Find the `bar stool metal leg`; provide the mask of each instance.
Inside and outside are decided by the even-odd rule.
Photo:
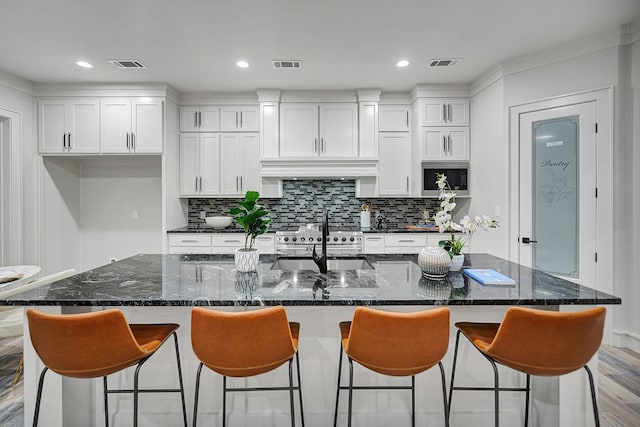
[[[595,424],[596,427],[600,427],[600,423],[599,418],[597,403],[595,388],[593,376],[591,371],[587,365],[585,365],[584,368],[587,371],[590,387],[591,396],[593,408]]]
[[[295,427],[294,403],[294,397],[293,376],[293,372],[292,365],[293,359],[294,358],[290,359],[288,364],[289,366],[289,394],[290,400],[291,422],[291,427]]]
[[[447,402],[446,379],[444,368],[441,362],[438,362],[441,374],[442,386],[443,400],[445,419],[445,427],[449,427],[449,411],[448,413],[449,407]]]
[[[492,366],[494,373],[494,400],[495,422],[495,427],[499,427],[499,413],[500,415],[499,408],[499,375],[497,366],[493,360],[485,356]]]
[[[38,423],[39,413],[42,393],[44,380],[45,375],[49,368],[45,367],[41,372],[38,385],[37,395],[34,414],[33,423],[33,427],[37,427]]]
[[[177,334],[175,331],[173,334],[175,346],[175,350],[177,365],[179,381],[181,398],[181,402],[182,406],[183,414],[184,427],[188,426],[185,397],[184,392],[184,387],[181,366],[179,349],[178,342]]]
[[[342,365],[343,351],[342,344],[340,344],[340,350],[338,368],[337,388],[336,395],[336,400],[334,416],[334,427],[337,427],[337,421],[339,401],[339,397],[341,384],[341,373]]]
[[[197,425],[198,401],[199,403],[199,390],[201,374],[203,366],[203,363],[200,363],[197,371],[196,380],[195,394],[194,399],[194,404],[193,423],[193,427],[196,427]]]
[[[296,364],[297,368],[298,384],[298,389],[300,406],[301,418],[302,427],[305,427],[304,416],[303,404],[302,391],[301,380],[300,367],[299,356],[299,352],[300,351],[296,352]]]
[[[452,369],[451,380],[449,392],[448,406],[447,413],[449,418],[451,411],[452,399],[452,395],[454,388],[454,380],[455,376],[457,359],[459,344],[460,335],[461,331],[458,329],[456,336],[456,340],[454,352],[453,363]]]
[[[226,388],[227,381],[227,377],[223,375],[223,398],[222,419],[222,427],[226,427],[226,398],[227,386]]]
[[[108,403],[108,391],[107,378],[105,375],[103,378],[103,383],[104,403],[104,409],[105,423],[105,427],[109,427]]]
[[[524,422],[525,427],[528,427],[529,406],[530,404],[530,385],[531,377],[528,373],[526,376],[526,391],[525,396],[526,394],[525,401],[525,424]]]
[[[349,378],[348,411],[348,427],[351,427],[352,415],[352,407],[353,385],[353,362],[351,358],[352,357],[348,357],[349,365]]]
[[[133,422],[133,426],[136,427],[138,426],[138,416],[139,384],[139,373],[140,369],[144,363],[148,358],[143,359],[137,364],[134,375],[134,384],[133,393],[134,401],[133,418],[134,416]]]
[[[411,375],[411,400],[412,408],[411,417],[412,427],[415,427],[415,375]]]

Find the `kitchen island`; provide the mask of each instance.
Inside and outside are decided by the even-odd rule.
[[[459,273],[450,273],[445,281],[431,281],[423,278],[415,255],[372,255],[335,261],[337,268],[324,275],[312,270],[309,260],[263,255],[257,273],[238,273],[230,255],[146,255],[139,255],[67,278],[40,289],[16,295],[1,304],[32,306],[54,313],[67,313],[97,310],[112,306],[122,307],[130,322],[175,322],[181,324],[179,335],[188,406],[193,402],[193,385],[197,363],[190,344],[190,310],[192,306],[213,306],[226,310],[249,310],[258,305],[286,305],[290,320],[301,322],[300,354],[307,426],[329,425],[332,418],[339,345],[338,321],[350,319],[355,305],[385,306],[387,310],[410,311],[426,309],[434,305],[448,305],[451,309],[451,338],[455,332],[455,321],[500,321],[508,305],[523,305],[559,311],[579,310],[595,305],[621,304],[620,298],[594,290],[485,254],[467,255],[464,267],[492,268],[516,280],[515,285],[501,287],[483,286]],[[590,406],[586,378],[579,372],[559,378],[538,378],[534,379],[532,425],[547,426],[591,425]],[[99,425],[102,418],[102,396],[99,382],[64,380],[52,375],[47,381],[42,409],[50,426]],[[354,394],[355,425],[379,426],[402,424],[409,421],[409,396],[407,392],[368,391]],[[288,421],[288,398],[271,393],[268,398],[258,395],[232,395],[229,418],[231,424],[278,425]],[[493,426],[492,393],[455,392],[450,425]],[[442,423],[442,415],[438,374],[433,371],[417,377],[417,423]],[[178,425],[180,418],[179,403],[175,396],[155,395],[141,398],[141,425]],[[458,379],[472,386],[491,385],[492,375],[489,364],[469,345],[462,345]],[[218,422],[221,403],[220,378],[212,374],[204,377],[199,418],[204,426]],[[160,352],[152,358],[155,368],[141,371],[141,380],[145,387],[172,385],[176,380],[171,352]],[[25,424],[30,424],[40,363],[26,338],[25,346]],[[516,393],[501,393],[503,425],[521,424],[524,398]],[[122,396],[111,405],[113,425],[130,425],[131,398]],[[359,383],[398,384],[403,380],[372,375],[362,369],[356,369],[355,378]],[[242,384],[261,385],[287,381],[284,370],[261,377],[242,380]],[[519,386],[524,379],[518,374],[505,369],[502,386]],[[129,384],[133,373],[126,371],[113,380]],[[451,350],[443,360],[449,377],[452,355]]]

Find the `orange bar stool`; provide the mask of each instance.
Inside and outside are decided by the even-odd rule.
[[[38,424],[39,410],[45,375],[49,369],[63,376],[77,378],[94,378],[103,377],[105,425],[109,426],[108,405],[108,393],[132,393],[134,398],[134,414],[133,425],[138,426],[138,394],[146,392],[180,392],[184,425],[188,426],[178,344],[176,331],[180,325],[174,324],[128,324],[122,311],[118,309],[112,309],[96,312],[68,315],[53,315],[29,309],[27,315],[31,339],[33,347],[45,366],[40,375],[33,423],[34,427]],[[172,334],[174,338],[180,389],[139,389],[138,376],[140,368]],[[107,389],[107,376],[136,365],[133,390]]]
[[[456,338],[449,399],[451,407],[453,390],[494,390],[495,427],[499,427],[499,391],[522,391],[526,392],[525,403],[525,426],[528,426],[528,418],[531,375],[546,376],[559,376],[584,368],[588,375],[596,427],[600,425],[597,406],[593,376],[587,364],[599,348],[602,340],[605,317],[605,308],[601,307],[574,313],[561,313],[518,307],[510,307],[507,311],[501,323],[480,323],[460,322],[455,325],[458,329]],[[454,387],[454,381],[459,340],[461,332],[492,365],[494,373],[494,387]],[[496,362],[526,374],[526,388],[500,388]]]
[[[411,416],[412,426],[415,426],[415,376],[438,364],[441,371],[445,426],[448,426],[448,410],[444,369],[441,361],[447,351],[449,342],[450,310],[445,307],[413,313],[398,313],[382,311],[363,307],[357,307],[351,322],[341,322],[339,326],[342,338],[340,351],[334,422],[334,427],[337,425],[337,419],[340,390],[348,389],[348,426],[351,427],[352,413],[352,398],[353,390],[390,389],[411,389],[412,411]],[[401,377],[411,376],[411,386],[353,386],[353,361],[375,372],[385,375]],[[347,353],[349,364],[349,386],[341,386],[341,373],[343,353]]]
[[[298,353],[300,323],[289,322],[284,307],[277,306],[245,312],[223,312],[197,307],[193,307],[191,329],[193,350],[201,362],[197,370],[193,422],[193,426],[196,427],[198,406],[200,378],[203,365],[223,376],[223,393],[222,426],[226,426],[226,392],[234,392],[288,390],[291,410],[291,426],[295,427],[294,402],[294,390],[298,390],[302,425],[304,427],[303,401],[300,380],[300,367]],[[227,377],[248,377],[270,372],[287,362],[289,370],[289,387],[281,387],[231,388],[227,387]],[[294,387],[292,365],[294,357],[296,361],[298,385]]]

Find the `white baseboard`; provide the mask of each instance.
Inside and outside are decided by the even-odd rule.
[[[613,330],[613,345],[617,347],[623,347],[628,348],[640,354],[640,335],[629,331]]]

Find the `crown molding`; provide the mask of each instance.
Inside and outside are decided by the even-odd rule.
[[[60,83],[43,83],[35,85],[35,92],[38,97],[61,96],[85,96],[96,97],[105,96],[128,97],[135,96],[140,97],[144,96],[151,97],[158,97],[177,96],[177,93],[169,85],[162,83],[143,84],[135,83],[94,84],[84,83],[58,84]]]
[[[503,70],[501,64],[500,64],[484,74],[474,82],[472,84],[470,90],[470,96],[472,97],[484,90],[490,86],[504,77]]]
[[[469,85],[457,84],[419,84],[414,87],[410,93],[411,101],[413,104],[418,98],[429,97],[469,97]]]
[[[180,105],[206,105],[210,104],[223,105],[258,105],[259,101],[257,92],[240,92],[236,93],[228,92],[224,93],[190,93],[182,94],[180,100]]]
[[[35,83],[27,80],[14,74],[0,70],[0,85],[19,91],[31,96],[35,96],[36,93],[35,88]]]

